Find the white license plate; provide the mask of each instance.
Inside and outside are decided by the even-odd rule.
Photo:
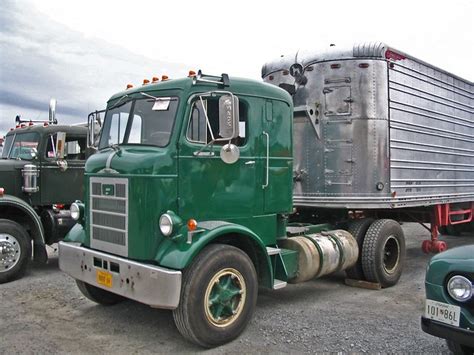
[[[460,318],[460,307],[458,306],[448,304],[427,299],[425,305],[425,317],[434,320],[447,324],[455,326],[459,326]]]

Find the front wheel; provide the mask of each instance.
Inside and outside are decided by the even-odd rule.
[[[395,285],[398,281],[401,275],[404,263],[405,255],[405,242],[403,230],[398,222],[388,219],[380,219],[372,223],[368,229],[364,239],[362,250],[362,265],[365,277],[368,281],[380,283],[383,288]]]
[[[472,355],[474,352],[474,348],[469,347],[453,341],[451,340],[446,340],[447,345],[449,349],[453,354],[458,355]]]
[[[220,244],[213,244],[204,248],[189,266],[183,272],[182,286],[180,303],[173,313],[175,324],[182,335],[190,341],[204,347],[214,347],[228,342],[236,338],[245,328],[252,316],[255,308],[258,288],[257,275],[253,264],[248,255],[236,247]]]
[[[31,241],[29,235],[23,227],[14,221],[4,219],[0,219],[0,284],[15,280],[22,277],[25,272],[32,253]]]
[[[97,287],[86,283],[80,280],[76,280],[76,284],[83,295],[90,300],[99,304],[108,306],[116,304],[124,300],[122,296],[118,295]]]

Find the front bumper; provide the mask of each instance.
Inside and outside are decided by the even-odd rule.
[[[442,338],[447,339],[466,346],[474,347],[474,331],[461,328],[445,324],[421,316],[421,326],[423,331],[429,334]]]
[[[156,308],[174,309],[178,306],[181,288],[181,272],[147,264],[141,263],[82,247],[77,243],[59,242],[59,265],[60,269],[76,279],[122,296]],[[109,273],[112,277],[111,288],[97,283],[97,275],[100,271]]]

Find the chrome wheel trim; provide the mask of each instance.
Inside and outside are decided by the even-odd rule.
[[[21,256],[21,250],[20,245],[17,239],[13,236],[9,234],[5,233],[0,233],[0,272],[6,272],[12,269],[18,263]]]

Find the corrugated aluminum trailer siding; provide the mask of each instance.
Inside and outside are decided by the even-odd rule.
[[[412,205],[416,201],[429,204],[434,203],[460,201],[465,200],[470,201],[474,200],[474,138],[473,93],[472,83],[463,80],[412,58],[406,58],[389,63],[390,158],[391,190],[396,193],[397,201],[403,206],[404,201]]]
[[[296,84],[294,132],[294,165],[295,169],[294,204],[298,206],[357,209],[364,208],[399,208],[409,206],[426,206],[440,203],[474,201],[474,125],[471,83],[390,48],[383,43],[359,44],[348,50],[332,48],[326,51],[282,58],[264,65],[262,75],[264,81],[276,85],[296,82],[287,72],[295,60],[303,65],[307,82],[302,85]]]

